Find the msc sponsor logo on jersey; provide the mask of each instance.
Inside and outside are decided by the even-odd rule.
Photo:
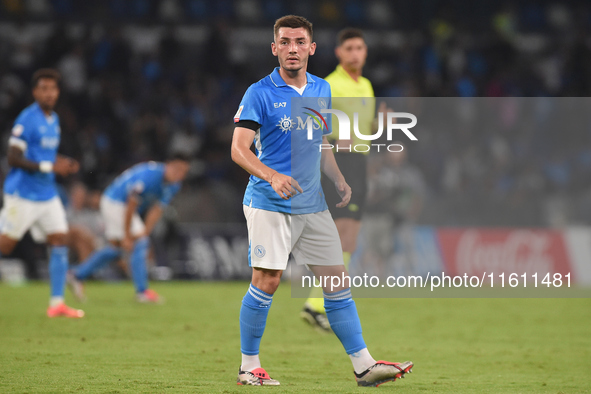
[[[49,149],[55,149],[59,146],[59,142],[60,142],[58,137],[43,137],[41,138],[41,142],[40,144],[42,148]]]
[[[287,132],[291,130],[294,126],[291,118],[286,115],[285,115],[278,121],[280,122],[276,125],[281,129],[281,131],[287,134]]]

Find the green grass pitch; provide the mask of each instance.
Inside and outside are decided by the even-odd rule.
[[[283,393],[330,392],[356,393],[374,390],[402,393],[428,392],[447,393],[591,393],[591,299],[358,299],[357,304],[368,346],[374,358],[395,361],[412,360],[416,365],[411,375],[376,388],[357,388],[349,360],[335,336],[318,333],[302,322],[298,315],[303,299],[291,299],[289,284],[284,282],[275,296],[261,348],[261,359],[268,372],[282,383],[280,387],[240,387],[235,382],[240,360],[238,318],[241,299],[248,286],[246,282],[226,283],[183,282],[153,285],[168,301],[163,305],[139,305],[133,301],[131,284],[92,284],[87,285],[88,302],[83,306],[87,315],[83,320],[49,319],[44,315],[49,287],[44,283],[15,288],[0,284],[0,393],[183,393],[202,392],[239,393],[259,391]],[[69,298],[72,306],[81,306]]]

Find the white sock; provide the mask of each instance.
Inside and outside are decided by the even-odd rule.
[[[260,368],[261,366],[259,355],[253,355],[255,356],[242,354],[242,359],[241,370],[244,371],[251,371],[257,368]]]
[[[366,347],[358,352],[350,354],[349,355],[353,365],[355,372],[358,374],[366,370],[370,367],[376,363],[376,362],[372,357]]]
[[[52,296],[50,299],[50,306],[53,307],[54,307],[60,304],[64,303],[64,297],[60,296]]]

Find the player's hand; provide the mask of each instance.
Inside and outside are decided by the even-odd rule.
[[[121,244],[122,249],[126,251],[127,252],[131,252],[133,248],[134,243],[133,238],[129,235],[127,235],[122,239]]]
[[[80,165],[78,161],[72,158],[69,158],[70,166],[70,170],[69,168],[70,174],[74,174],[78,172],[80,168]]]
[[[341,198],[342,199],[340,203],[336,204],[336,207],[341,208],[346,207],[349,203],[351,198],[352,192],[351,188],[346,182],[344,178],[335,183],[336,189],[338,193]]]
[[[297,194],[297,192],[304,193],[298,182],[294,179],[286,175],[277,172],[272,175],[270,182],[271,185],[274,190],[282,199],[287,200]]]
[[[59,155],[56,159],[53,168],[53,172],[61,176],[67,176],[78,172],[79,168],[79,163],[75,160],[71,158]]]

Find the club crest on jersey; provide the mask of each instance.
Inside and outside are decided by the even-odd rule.
[[[261,245],[257,245],[254,249],[255,256],[259,258],[261,258],[265,256],[266,252],[265,248]]]
[[[293,127],[293,123],[291,119],[291,118],[286,115],[284,115],[280,120],[278,124],[277,125],[283,132],[287,134],[287,132],[291,130]]]

